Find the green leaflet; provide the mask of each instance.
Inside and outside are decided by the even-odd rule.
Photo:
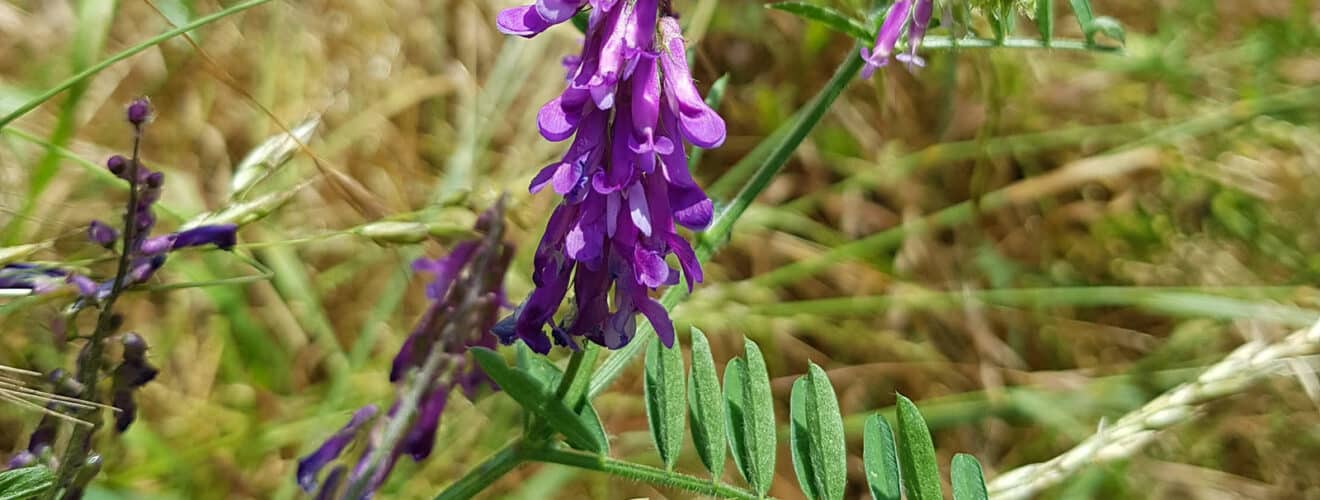
[[[913,402],[900,394],[897,403],[897,418],[899,431],[898,450],[900,458],[901,478],[910,500],[943,500],[943,494],[933,442],[928,428],[922,416]]]
[[[53,486],[55,477],[52,472],[44,466],[34,466],[10,470],[0,473],[0,500],[15,500],[35,497]]]
[[[658,342],[652,342],[648,348],[645,364],[644,393],[649,425],[657,450],[667,470],[671,470],[676,462],[682,447],[684,430],[685,384],[681,349],[676,345],[672,348],[666,348]]]
[[[1048,47],[1053,37],[1054,19],[1054,13],[1053,0],[1036,0],[1035,21],[1042,40]]]
[[[877,413],[868,418],[865,423],[863,456],[865,473],[872,496],[874,500],[901,500],[901,489],[899,479],[899,467],[894,437],[888,422],[881,414]]]
[[[794,468],[804,493],[811,499],[837,500],[843,498],[847,472],[846,453],[842,420],[835,393],[826,373],[818,366],[811,362],[807,375],[796,380],[792,388],[790,438]]]
[[[774,475],[776,436],[772,396],[765,363],[757,345],[749,339],[745,339],[745,358],[738,358],[727,364],[725,372],[725,397],[727,408],[727,432],[736,463],[745,479],[755,492],[763,496],[768,492]]]
[[[1125,31],[1121,24],[1114,18],[1107,16],[1101,16],[1093,20],[1092,28],[1108,37],[1118,41],[1125,44]]]
[[[482,369],[512,398],[528,411],[533,413],[563,435],[571,447],[595,453],[604,453],[607,449],[607,441],[594,411],[589,406],[580,414],[574,412],[554,395],[552,387],[545,385],[529,372],[510,368],[497,352],[483,348],[472,348],[471,352]]]
[[[988,496],[983,477],[982,469],[977,459],[970,455],[961,453],[954,456],[951,466],[951,477],[954,500],[987,500]]]
[[[1093,26],[1094,20],[1094,16],[1091,5],[1090,0],[1069,0],[1074,13],[1088,45],[1094,44],[1094,34],[1095,30]]]
[[[874,36],[865,26],[853,19],[831,8],[813,3],[794,1],[783,1],[765,5],[766,7],[787,12],[811,21],[816,21],[837,32],[848,35],[861,40],[869,40]]]
[[[688,381],[687,393],[689,408],[689,419],[692,430],[692,435],[700,460],[716,479],[722,476],[725,459],[725,412],[718,377],[707,338],[702,331],[694,327],[691,331],[691,371]]]

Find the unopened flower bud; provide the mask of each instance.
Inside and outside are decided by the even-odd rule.
[[[121,155],[114,155],[107,159],[106,164],[108,170],[117,176],[123,177],[127,164],[127,160]]]
[[[150,106],[149,101],[145,98],[137,98],[131,102],[127,109],[126,115],[129,122],[136,126],[140,126],[145,123],[150,116]]]

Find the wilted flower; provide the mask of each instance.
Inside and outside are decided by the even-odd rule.
[[[496,21],[504,33],[529,37],[572,17],[582,6],[592,6],[582,53],[564,59],[569,86],[538,113],[538,128],[545,139],[558,142],[574,137],[562,159],[543,168],[533,179],[529,190],[537,192],[549,186],[564,199],[551,215],[534,259],[533,280],[535,288],[511,321],[502,322],[495,332],[505,344],[521,338],[534,352],[547,353],[552,345],[544,330],[548,326],[556,343],[573,346],[572,336],[581,336],[612,349],[628,344],[634,334],[636,313],[645,314],[666,346],[672,345],[674,332],[666,310],[650,296],[650,291],[679,282],[679,273],[666,264],[666,256],[675,254],[689,289],[702,278],[700,265],[690,244],[675,231],[675,223],[698,231],[710,223],[714,205],[689,174],[684,142],[703,148],[719,147],[726,135],[724,120],[703,101],[692,80],[680,27],[674,15],[655,0],[540,0],[536,4],[504,10]],[[577,311],[556,325],[553,318],[572,283]]]
[[[144,339],[136,333],[130,332],[125,334],[122,341],[123,349],[122,362],[114,370],[112,380],[112,405],[120,410],[116,417],[116,430],[123,433],[135,419],[136,411],[135,390],[154,379],[158,373],[158,369],[147,362],[145,355],[147,345]]]
[[[417,462],[425,458],[432,452],[441,416],[453,389],[459,388],[471,398],[477,386],[491,382],[466,353],[472,346],[495,347],[495,338],[489,333],[506,301],[502,285],[506,269],[513,254],[512,247],[502,241],[502,201],[477,219],[476,230],[484,237],[456,244],[447,255],[433,259],[420,258],[413,263],[413,270],[434,275],[425,292],[431,303],[394,358],[389,376],[390,381],[400,386],[401,399],[395,402],[370,437],[366,449],[346,477],[350,490],[369,495],[383,483],[400,456],[407,455]],[[351,423],[299,463],[298,482],[309,493],[315,488],[315,477],[324,466],[337,457],[356,434],[360,425]],[[379,442],[386,433],[380,427],[402,425],[397,442]],[[333,472],[318,495],[334,496],[338,479]]]

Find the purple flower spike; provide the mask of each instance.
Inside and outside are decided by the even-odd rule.
[[[316,450],[299,461],[297,472],[297,481],[304,491],[311,492],[316,488],[316,477],[325,466],[337,458],[348,445],[356,437],[358,429],[373,418],[378,413],[378,408],[374,405],[368,405],[356,411],[348,423],[328,439]]]
[[[237,224],[220,224],[200,226],[176,233],[171,249],[176,250],[182,248],[212,244],[223,250],[231,250],[236,243],[236,236]]]
[[[665,346],[673,343],[673,326],[664,308],[649,296],[654,290],[686,281],[689,289],[703,278],[700,264],[690,244],[676,232],[676,224],[698,230],[710,225],[714,206],[688,170],[685,144],[706,148],[719,146],[726,138],[726,123],[704,100],[693,82],[681,29],[667,2],[656,0],[590,0],[591,14],[580,54],[564,58],[568,88],[541,108],[536,123],[546,140],[557,142],[575,138],[561,159],[546,166],[533,177],[529,190],[534,193],[550,186],[564,198],[552,214],[533,260],[533,291],[511,317],[494,326],[493,334],[505,344],[521,339],[535,352],[546,353],[554,344],[574,348],[579,336],[614,350],[627,344],[634,337],[638,313],[647,316]],[[581,0],[541,0],[536,5],[503,11],[498,21],[503,31],[528,37],[582,6]],[[572,284],[574,310],[557,323],[555,317]],[[681,272],[671,269],[666,261],[670,254],[676,255]]]
[[[118,233],[115,229],[104,223],[98,220],[94,220],[89,224],[88,231],[88,236],[90,240],[99,245],[106,248],[112,247],[118,238]]]

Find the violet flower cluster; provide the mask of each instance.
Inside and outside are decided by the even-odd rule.
[[[535,288],[513,317],[495,330],[505,344],[521,339],[535,352],[546,353],[552,346],[543,329],[548,325],[555,343],[576,349],[574,337],[581,336],[608,348],[621,348],[633,338],[637,313],[645,314],[665,346],[673,345],[674,329],[666,311],[648,292],[678,282],[680,274],[666,263],[667,255],[675,255],[689,289],[703,278],[701,267],[691,245],[675,231],[676,224],[698,231],[712,220],[713,204],[689,173],[684,143],[708,149],[721,145],[726,135],[724,120],[704,102],[693,82],[679,23],[666,2],[655,0],[538,0],[535,4],[507,9],[499,14],[497,24],[501,32],[529,38],[576,15],[582,8],[591,7],[581,54],[565,57],[567,88],[538,112],[539,132],[549,141],[573,139],[562,159],[543,168],[532,180],[530,189],[534,194],[548,186],[564,198],[551,215],[534,260],[533,280]],[[553,318],[572,283],[576,311],[556,325]]]
[[[434,259],[419,259],[413,263],[413,270],[435,276],[425,289],[431,302],[393,360],[389,378],[399,388],[400,396],[382,418],[377,419],[378,409],[374,404],[358,409],[347,424],[299,462],[296,475],[299,485],[308,492],[317,490],[317,477],[355,441],[362,437],[369,422],[376,421],[375,427],[366,433],[366,447],[351,470],[345,465],[334,466],[318,490],[317,498],[368,498],[382,485],[400,456],[406,454],[415,461],[421,461],[431,454],[440,419],[452,390],[458,388],[471,400],[482,386],[496,387],[466,352],[473,346],[495,348],[496,338],[488,333],[496,323],[500,308],[507,305],[502,283],[514,250],[503,241],[502,202],[479,218],[476,228],[485,237],[456,244],[447,255]]]
[[[933,0],[898,0],[888,11],[877,34],[874,47],[868,50],[865,46],[859,51],[865,65],[861,71],[861,78],[868,79],[877,70],[887,65],[898,41],[906,30],[907,36],[907,51],[894,57],[909,67],[925,67],[925,61],[917,54],[933,14]]]

